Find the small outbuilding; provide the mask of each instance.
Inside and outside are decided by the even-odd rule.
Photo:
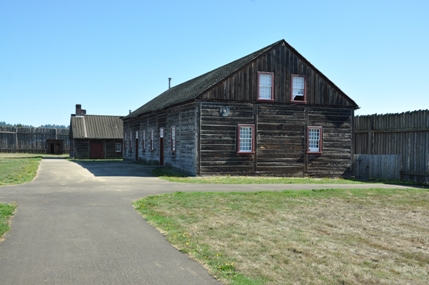
[[[359,106],[283,39],[264,48],[167,90],[123,118],[124,126],[124,159],[142,161],[147,163],[169,166],[193,175],[255,175],[288,176],[339,177],[351,175],[354,110]]]
[[[88,115],[86,114],[86,110],[82,110],[80,104],[76,104],[76,114],[71,115],[69,136],[70,140],[70,157],[82,159],[119,159],[123,157],[123,123],[120,116]]]

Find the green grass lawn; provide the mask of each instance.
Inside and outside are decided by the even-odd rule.
[[[239,193],[176,193],[147,197],[135,202],[134,206],[149,222],[160,230],[173,245],[208,267],[211,274],[226,284],[415,284],[427,284],[429,268],[429,191],[422,189],[330,189],[328,190]]]
[[[172,182],[187,183],[214,184],[360,184],[364,182],[349,179],[311,178],[304,177],[300,178],[284,177],[274,177],[252,176],[229,176],[231,175],[220,176],[190,177],[178,172],[173,171],[167,168],[155,168],[153,171],[153,175],[165,180]]]
[[[22,154],[0,154],[0,186],[9,185],[20,184],[32,181],[36,175],[39,164],[41,157],[40,155]]]
[[[6,231],[7,232],[9,229],[9,221],[12,216],[13,215],[16,208],[16,205],[14,204],[0,204],[0,240]]]

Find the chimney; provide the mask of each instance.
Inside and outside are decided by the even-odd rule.
[[[76,104],[76,115],[84,115],[86,114],[86,110],[82,109],[81,108],[81,104]]]
[[[171,79],[173,78],[170,77],[168,78],[169,82],[168,88],[170,89],[171,87]]]
[[[81,114],[81,104],[76,104],[76,113],[74,114],[79,115]]]

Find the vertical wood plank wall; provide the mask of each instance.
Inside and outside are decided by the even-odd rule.
[[[0,152],[16,152],[39,153],[49,153],[47,141],[49,139],[56,139],[64,141],[63,153],[68,153],[70,149],[69,133],[69,129],[34,128],[18,127],[6,127],[2,126],[0,129]]]
[[[355,154],[394,154],[401,155],[401,162],[402,166],[401,179],[419,182],[429,182],[429,110],[425,110],[396,114],[357,116],[355,119]]]

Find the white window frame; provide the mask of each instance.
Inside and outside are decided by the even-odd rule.
[[[305,103],[307,102],[306,91],[306,77],[302,75],[291,74],[291,101],[295,103]],[[294,99],[298,96],[303,96],[303,100],[298,99]],[[302,86],[297,86],[297,84],[302,84]],[[302,82],[298,82],[298,80],[301,81],[302,79]]]
[[[154,132],[152,128],[150,131],[150,151],[154,151]]]
[[[145,151],[146,150],[145,143],[145,130],[142,130],[142,150]]]
[[[274,73],[270,72],[258,72],[258,101],[274,101]],[[261,97],[264,93],[268,91],[269,89],[269,98],[263,97]],[[264,77],[269,77],[270,80],[265,80],[261,79]],[[266,83],[269,82],[269,84]]]
[[[171,152],[174,154],[176,151],[176,128],[177,127],[173,126],[171,128]]]
[[[116,143],[115,146],[115,152],[118,153],[122,152],[122,144],[120,143]]]
[[[237,128],[237,153],[242,154],[251,154],[255,153],[255,125],[253,124],[239,124]],[[249,129],[250,131],[250,136],[249,138],[247,133],[246,133]]]
[[[314,126],[310,126],[308,127],[307,128],[307,153],[316,154],[321,154],[323,149],[323,129],[322,127]]]

